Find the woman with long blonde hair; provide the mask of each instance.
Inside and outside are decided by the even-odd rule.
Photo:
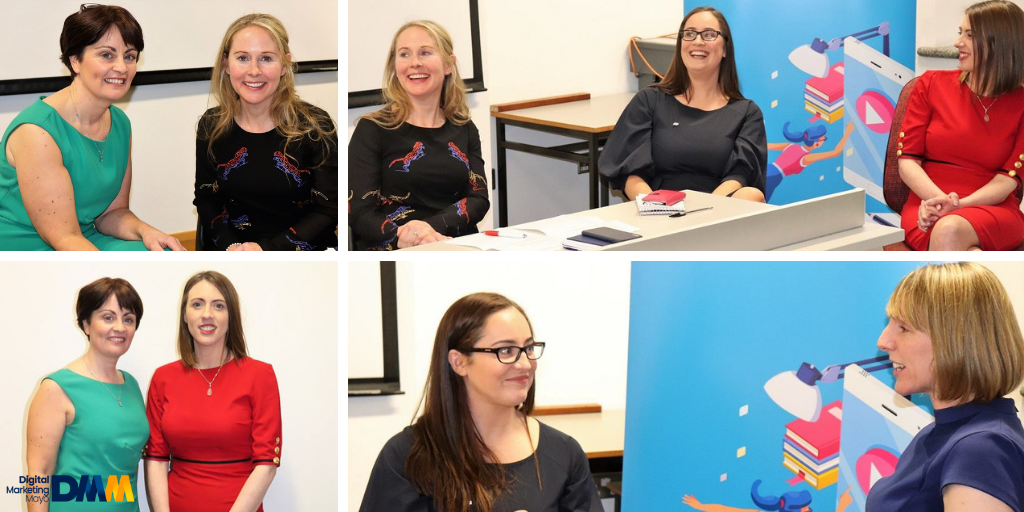
[[[349,142],[349,219],[354,247],[359,250],[391,250],[429,243],[477,232],[476,225],[488,211],[489,203],[478,129],[470,119],[463,80],[459,74],[451,38],[445,29],[432,21],[421,20],[406,23],[396,33],[387,57],[382,89],[385,107],[361,118]]]
[[[300,99],[296,93],[294,79],[295,63],[290,52],[288,34],[281,22],[271,15],[256,13],[238,18],[227,30],[216,57],[211,82],[211,96],[218,103],[201,117],[197,130],[195,200],[200,222],[197,244],[208,250],[319,250],[337,246],[338,205],[337,140],[334,123],[326,112]]]

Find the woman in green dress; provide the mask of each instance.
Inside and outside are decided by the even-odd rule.
[[[142,302],[136,290],[124,279],[100,278],[79,290],[76,308],[78,326],[88,338],[88,348],[83,356],[44,378],[30,407],[27,428],[27,459],[28,477],[46,477],[51,483],[38,483],[35,487],[50,488],[49,503],[29,501],[28,512],[90,511],[119,512],[139,511],[136,477],[141,454],[150,435],[143,398],[137,381],[128,372],[116,370],[117,361],[129,349],[143,313]],[[80,484],[85,476],[91,483],[96,481],[97,474],[100,488],[89,490]],[[107,490],[116,490],[107,502]],[[130,487],[125,485],[122,476],[126,476]],[[74,501],[80,492],[83,501]],[[113,475],[114,485],[109,484]]]
[[[138,56],[143,48],[142,29],[130,13],[121,7],[87,4],[66,19],[60,41],[63,62],[73,75],[71,85],[47,97],[41,97],[17,116],[4,133],[0,145],[4,152],[0,161],[0,250],[184,250],[178,240],[139,220],[128,208],[132,176],[130,123],[123,111],[111,104],[125,95],[135,74]]]

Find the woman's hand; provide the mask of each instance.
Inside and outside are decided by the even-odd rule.
[[[254,242],[244,242],[246,243],[233,244],[227,248],[227,251],[262,251],[261,246]]]
[[[435,231],[430,225],[423,221],[417,220],[412,220],[399,227],[397,231],[399,248],[406,248],[433,242],[447,240],[451,238]]]
[[[918,226],[923,231],[928,231],[935,222],[940,218],[960,208],[960,200],[956,191],[951,193],[934,197],[923,201],[919,208],[919,215]]]
[[[185,249],[180,242],[174,237],[166,234],[150,226],[146,225],[141,230],[139,234],[145,247],[151,251],[161,251],[168,248],[174,251],[184,251]]]

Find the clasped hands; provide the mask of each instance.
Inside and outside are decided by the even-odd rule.
[[[399,248],[405,248],[440,241],[449,240],[451,237],[443,235],[435,231],[428,223],[418,220],[412,220],[399,227],[397,231]]]
[[[947,194],[938,196],[922,201],[919,208],[918,219],[918,226],[921,231],[927,232],[935,223],[940,218],[960,208],[960,198],[956,192],[951,192]]]

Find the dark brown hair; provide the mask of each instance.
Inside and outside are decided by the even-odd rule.
[[[467,511],[471,500],[476,511],[490,512],[497,495],[504,486],[505,475],[501,464],[491,465],[497,459],[483,441],[470,414],[465,382],[450,366],[448,355],[450,350],[466,351],[481,338],[486,321],[495,313],[511,308],[517,309],[530,322],[523,309],[510,299],[495,293],[475,293],[461,298],[451,305],[442,318],[438,327],[422,401],[422,415],[413,426],[414,442],[405,466],[406,473],[420,492],[433,498],[438,510],[448,512]],[[534,409],[535,381],[519,410],[527,416]]]
[[[117,297],[119,306],[135,315],[135,329],[140,325],[143,314],[143,306],[141,298],[132,285],[124,279],[104,277],[90,283],[79,290],[76,305],[77,320],[79,329],[85,332],[83,325],[89,322],[93,313],[101,308],[112,295]]]
[[[80,11],[67,17],[60,38],[61,60],[71,73],[72,77],[77,76],[71,65],[70,57],[74,56],[80,60],[83,55],[85,48],[99,41],[113,25],[117,28],[125,44],[132,47],[140,53],[144,47],[142,28],[130,12],[120,6],[92,5],[86,4]]]
[[[683,94],[688,98],[692,92],[692,86],[688,72],[681,58],[682,35],[688,20],[694,15],[701,12],[709,12],[719,21],[720,27],[725,43],[725,55],[719,70],[718,84],[723,94],[730,100],[741,100],[745,98],[741,95],[735,59],[735,54],[731,31],[723,14],[714,8],[705,6],[693,9],[685,16],[680,25],[674,54],[668,71],[662,81],[651,85],[672,96]]]
[[[193,367],[197,364],[194,352],[194,342],[185,319],[185,310],[187,306],[189,292],[195,285],[202,281],[210,282],[223,296],[227,307],[228,315],[228,330],[225,341],[228,353],[234,356],[236,363],[248,356],[244,335],[240,310],[240,303],[237,292],[231,282],[223,275],[215,271],[202,271],[189,278],[185,285],[182,293],[179,314],[178,351],[182,361],[186,366]]]
[[[1004,0],[991,0],[971,5],[965,12],[971,28],[975,59],[974,71],[977,75],[975,85],[979,95],[999,96],[1024,86],[1024,11],[1014,3]],[[961,78],[966,80],[970,73],[964,73]]]

